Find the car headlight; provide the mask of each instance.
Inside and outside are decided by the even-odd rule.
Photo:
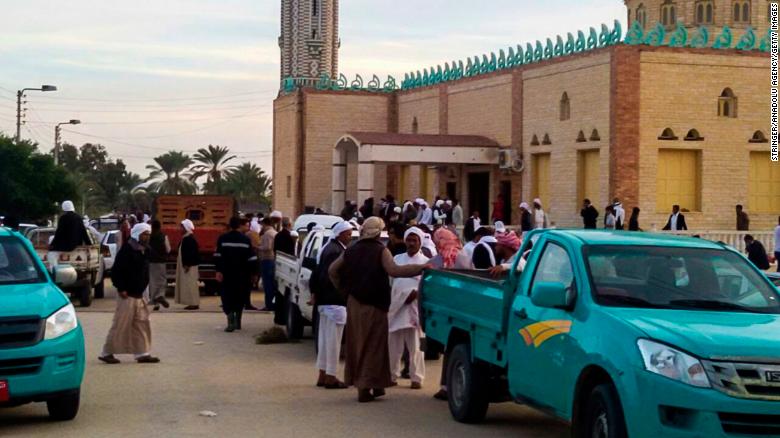
[[[639,339],[637,344],[644,361],[645,369],[649,371],[693,386],[707,388],[711,387],[710,383],[703,366],[699,360],[689,355],[667,345],[644,339]]]
[[[57,338],[73,330],[78,327],[78,322],[75,309],[72,304],[68,304],[52,314],[46,320],[44,339],[47,340]]]

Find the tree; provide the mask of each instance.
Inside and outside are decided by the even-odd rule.
[[[147,165],[146,168],[150,170],[150,174],[146,181],[152,181],[148,188],[148,191],[160,194],[192,194],[196,192],[197,187],[191,178],[183,172],[193,163],[191,158],[185,153],[178,151],[171,151],[167,153],[154,158],[156,165]]]
[[[271,178],[261,169],[253,163],[245,162],[227,171],[227,178],[224,183],[226,193],[232,195],[236,198],[240,205],[245,205],[249,203],[261,203],[270,204]]]
[[[195,180],[203,176],[207,176],[207,180],[204,186],[204,191],[208,193],[220,194],[223,190],[222,184],[223,180],[223,175],[233,169],[235,166],[228,166],[226,163],[236,158],[236,155],[229,155],[229,149],[226,147],[208,145],[208,147],[199,149],[193,157],[194,160],[199,163],[191,168],[191,179]]]
[[[37,150],[37,144],[26,141],[15,143],[13,139],[0,133],[0,213],[7,215],[14,215],[21,220],[29,220],[36,221],[41,220],[57,212],[58,208],[55,204],[74,197],[76,190],[74,185],[63,168],[55,166],[51,156],[40,154]]]

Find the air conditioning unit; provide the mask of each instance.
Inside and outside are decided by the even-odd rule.
[[[513,149],[504,149],[499,151],[499,168],[502,170],[506,170],[519,173],[524,170],[524,164],[523,160],[519,156],[518,152]]]

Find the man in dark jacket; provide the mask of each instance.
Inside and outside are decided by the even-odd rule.
[[[685,221],[685,217],[680,211],[680,205],[674,205],[672,214],[670,216],[668,221],[663,230],[670,230],[674,231],[681,230],[686,230],[688,229],[687,225]]]
[[[599,215],[598,211],[594,207],[589,199],[584,199],[583,207],[581,210],[581,216],[583,219],[584,229],[596,229],[597,225],[597,219]]]
[[[736,205],[736,226],[737,231],[748,231],[749,229],[750,220],[748,215],[743,209],[743,205]]]
[[[274,238],[274,245],[273,247],[275,252],[280,252],[295,256],[295,239],[291,236],[292,222],[289,217],[284,217],[281,222],[282,228],[276,235]]]
[[[319,314],[317,366],[319,370],[317,385],[329,389],[342,389],[348,387],[337,378],[337,374],[344,328],[346,323],[346,297],[337,290],[330,279],[328,271],[332,263],[341,256],[347,247],[351,243],[353,228],[348,222],[340,222],[333,227],[333,236],[320,253],[320,260],[312,276],[312,301],[316,306],[316,310]]]
[[[118,302],[112,325],[108,334],[99,360],[109,364],[116,364],[120,362],[114,355],[119,354],[134,354],[137,363],[157,363],[161,360],[150,355],[151,345],[151,330],[149,318],[149,311],[144,296],[149,284],[149,276],[148,243],[151,231],[151,227],[143,222],[135,225],[131,231],[131,237],[122,247],[118,253],[112,271],[112,281],[116,288],[120,298]]]
[[[59,252],[69,252],[82,245],[92,245],[92,240],[87,232],[82,218],[75,212],[74,204],[70,201],[63,201],[62,206],[63,213],[59,218],[54,238],[51,244],[51,250]]]
[[[748,255],[748,259],[757,267],[762,270],[769,270],[770,265],[767,253],[762,243],[754,239],[753,236],[748,234],[743,238],[746,246],[746,251]]]
[[[251,291],[251,285],[259,273],[258,255],[252,250],[251,243],[248,237],[240,231],[241,225],[241,219],[237,217],[232,217],[229,224],[231,231],[219,237],[214,255],[217,272],[217,281],[221,283],[221,294],[223,311],[227,316],[228,325],[224,331],[231,332],[241,329],[241,319],[246,297]]]

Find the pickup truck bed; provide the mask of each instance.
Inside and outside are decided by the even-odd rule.
[[[424,310],[424,315],[427,339],[446,340],[454,328],[470,334],[476,342],[473,353],[476,358],[500,366],[506,366],[505,339],[502,329],[502,318],[504,302],[504,281],[492,278],[487,271],[427,270],[423,280],[424,287],[420,304]],[[469,309],[467,314],[463,309]]]

